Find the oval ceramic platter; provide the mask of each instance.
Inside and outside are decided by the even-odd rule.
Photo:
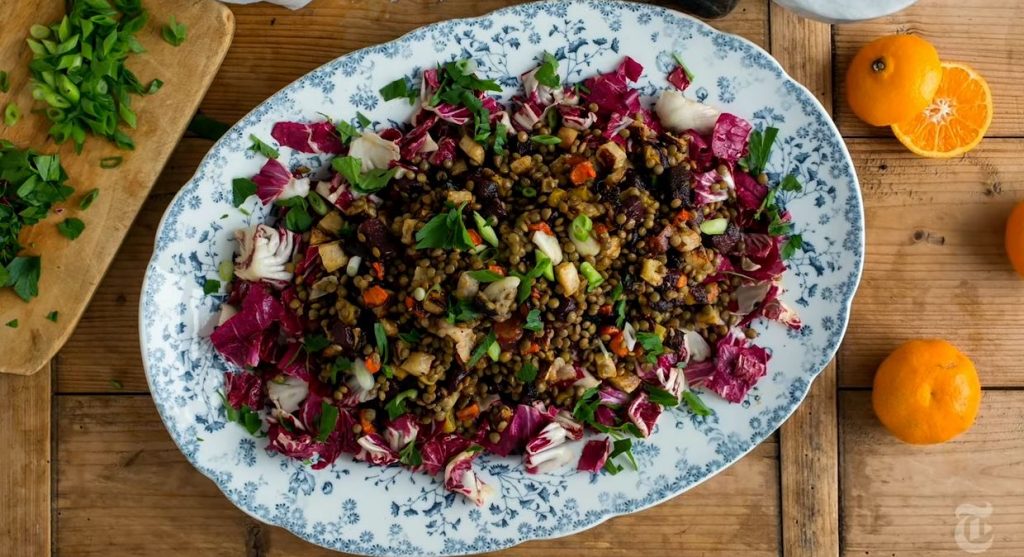
[[[863,209],[853,165],[839,133],[813,95],[786,75],[774,58],[746,40],[720,32],[693,18],[662,8],[630,3],[559,1],[520,5],[474,19],[443,22],[420,29],[395,41],[342,56],[287,86],[241,120],[216,144],[169,207],[160,226],[144,286],[140,318],[143,357],[152,395],[169,433],[192,464],[215,482],[231,501],[252,516],[327,548],[368,555],[453,555],[501,549],[527,540],[562,536],[594,526],[611,517],[643,509],[689,489],[730,465],[777,429],[802,401],[813,379],[833,356],[843,336],[863,259]],[[231,207],[231,179],[255,174],[263,161],[247,150],[250,133],[267,138],[275,121],[322,121],[323,115],[354,121],[359,110],[380,127],[407,120],[413,107],[399,101],[384,103],[376,91],[385,84],[422,67],[457,58],[473,58],[482,76],[495,79],[511,90],[520,73],[535,66],[545,50],[559,58],[562,78],[570,82],[613,68],[628,54],[646,67],[639,86],[649,95],[669,86],[664,79],[678,51],[696,77],[687,94],[750,120],[757,127],[775,126],[781,130],[767,170],[774,180],[793,172],[803,185],[803,191],[781,193],[806,247],[789,261],[784,299],[799,312],[805,326],[796,332],[777,324],[765,325],[759,343],[773,351],[768,374],[741,404],[731,405],[711,394],[704,397],[716,413],[708,418],[673,410],[661,419],[655,435],[634,445],[639,468],[615,475],[577,474],[572,466],[544,475],[528,475],[516,458],[483,457],[476,469],[496,491],[489,504],[479,508],[443,488],[439,480],[397,468],[372,467],[345,457],[321,471],[266,451],[264,439],[252,439],[241,427],[226,422],[218,393],[226,365],[208,340],[221,299],[203,294],[204,280],[216,277],[219,263],[232,257],[232,231],[259,223],[266,213],[253,205],[249,216]],[[323,160],[282,149],[282,160],[316,169]]]

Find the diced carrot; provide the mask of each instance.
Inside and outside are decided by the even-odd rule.
[[[677,213],[673,219],[673,224],[681,224],[690,220],[693,218],[693,214],[689,210],[683,209]]]
[[[461,421],[466,421],[471,420],[479,416],[480,412],[480,408],[478,404],[474,402],[470,405],[460,410],[456,413],[456,417]]]
[[[600,329],[600,335],[608,335],[613,337],[621,332],[619,328],[611,325],[606,325]]]
[[[593,164],[589,161],[584,161],[574,166],[570,174],[570,179],[573,184],[580,185],[589,180],[596,178],[597,174]]]
[[[368,408],[360,411],[359,417],[362,430],[362,434],[367,435],[373,434],[377,432],[376,429],[371,420],[368,419]]]
[[[474,245],[477,246],[481,245],[483,241],[481,235],[475,230],[469,228],[468,232]]]
[[[602,235],[608,232],[609,229],[608,226],[603,223],[595,223],[593,226],[593,230],[594,234],[598,235]]]
[[[390,294],[380,286],[374,285],[363,292],[363,301],[366,306],[372,308],[382,306],[387,303]]]
[[[528,230],[533,231],[541,231],[549,235],[554,236],[554,234],[552,230],[548,224],[544,222],[541,222],[528,225]]]
[[[598,314],[605,316],[611,315],[612,311],[612,305],[610,304],[605,304],[601,306],[600,305]]]
[[[378,261],[374,261],[376,262],[371,263],[371,267],[373,275],[379,280],[383,280],[384,276],[384,267],[382,263]]]
[[[375,353],[365,358],[364,362],[368,370],[372,374],[377,373],[381,368],[380,356]]]
[[[541,299],[540,298],[541,294],[539,290],[540,289],[534,288],[531,291],[531,298],[535,300]]]
[[[680,274],[679,278],[677,280],[676,284],[676,288],[682,288],[686,286],[688,282],[688,277],[684,274]]]
[[[415,306],[415,300],[411,296],[407,296],[404,301],[406,309],[412,310]]]
[[[540,347],[538,343],[534,342],[530,344],[530,345],[526,352],[528,354],[532,354],[540,351]]]
[[[613,353],[620,357],[624,357],[630,353],[626,344],[624,334],[618,333],[611,338],[610,346]]]
[[[487,269],[499,275],[504,276],[506,275],[505,269],[499,265],[495,264],[490,264]]]

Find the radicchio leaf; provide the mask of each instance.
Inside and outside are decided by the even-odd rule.
[[[384,466],[388,466],[399,461],[399,455],[397,451],[392,450],[385,440],[378,434],[373,433],[361,436],[357,442],[360,448],[359,452],[355,455],[356,460],[364,461],[374,465]]]
[[[225,389],[227,402],[233,409],[239,409],[243,406],[247,406],[251,409],[257,410],[263,407],[263,379],[255,373],[244,371],[242,372],[225,372]]]
[[[521,404],[516,407],[511,421],[503,433],[498,443],[485,442],[484,446],[490,451],[500,456],[506,456],[517,450],[521,449],[526,445],[527,441],[537,434],[541,429],[553,420],[558,411],[554,407],[544,412],[530,405]]]
[[[308,178],[295,178],[284,165],[275,159],[268,159],[261,168],[260,172],[251,179],[257,186],[256,194],[265,206],[275,201],[297,197],[307,197],[310,187]]]
[[[303,153],[321,153],[338,154],[344,152],[344,146],[337,134],[334,125],[328,121],[314,123],[284,122],[277,122],[272,129],[271,136],[280,144]]]
[[[661,406],[651,401],[646,392],[640,392],[628,406],[627,413],[631,421],[637,426],[643,437],[648,437],[653,431],[656,421],[660,417],[662,410]]]
[[[491,487],[484,483],[472,468],[472,462],[480,451],[463,451],[456,455],[446,466],[444,472],[444,484],[446,489],[463,495],[478,506],[483,506],[486,501],[493,491]]]
[[[599,473],[603,468],[611,451],[611,440],[607,437],[600,439],[590,440],[585,444],[579,461],[577,467],[577,471],[584,471],[594,473]]]
[[[718,118],[712,132],[711,147],[712,153],[722,161],[729,163],[734,163],[747,154],[748,141],[752,128],[751,124],[740,117],[727,113],[722,113]]]
[[[455,433],[440,433],[430,438],[420,446],[424,470],[429,474],[433,475],[442,471],[453,456],[465,450],[471,445],[471,441]]]
[[[264,338],[272,324],[280,319],[284,309],[280,302],[272,296],[268,287],[261,283],[256,283],[251,286],[239,312],[222,325],[214,330],[211,336],[211,340],[216,350],[230,362],[240,367],[254,367],[260,362],[260,352]]]
[[[717,343],[714,372],[704,383],[705,387],[717,393],[730,402],[740,403],[757,381],[766,374],[769,355],[765,349],[749,343],[744,339],[735,335],[729,335]]]

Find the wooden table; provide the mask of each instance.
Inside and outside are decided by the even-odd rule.
[[[1002,226],[1012,204],[1024,198],[1024,96],[1019,75],[1024,61],[1024,0],[923,0],[903,14],[868,23],[832,27],[801,19],[762,0],[744,0],[732,15],[714,24],[769,48],[793,76],[808,86],[834,114],[857,164],[866,204],[868,239],[866,268],[846,340],[834,365],[821,375],[804,405],[777,433],[734,466],[690,492],[654,508],[565,539],[531,542],[507,551],[504,555],[627,555],[946,556],[987,548],[985,556],[1024,556],[1024,282],[1012,273],[1002,251]],[[258,523],[235,508],[182,457],[162,427],[147,391],[138,349],[137,314],[140,287],[158,219],[178,188],[188,179],[211,143],[190,137],[181,142],[74,335],[48,368],[31,377],[0,377],[0,555],[148,555],[271,556],[328,554],[279,529]],[[482,14],[508,3],[497,0],[322,0],[297,13],[266,5],[233,7],[238,28],[232,49],[201,108],[208,116],[231,123],[288,82],[340,54],[389,39],[432,21]],[[988,138],[969,155],[948,161],[926,161],[909,154],[884,130],[864,127],[846,110],[840,78],[855,49],[875,36],[897,32],[921,34],[936,44],[944,58],[969,63],[988,78],[997,110]],[[880,358],[905,338],[947,337],[974,358],[986,387],[980,417],[971,431],[951,443],[925,448],[903,445],[883,431],[870,409],[870,381]]]

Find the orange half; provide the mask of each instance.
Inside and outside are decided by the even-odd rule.
[[[918,155],[934,158],[945,158],[957,156],[969,151],[980,143],[991,123],[993,115],[993,103],[991,91],[985,80],[967,65],[954,63],[942,63],[943,73],[941,83],[930,105],[911,119],[891,126],[893,132],[903,145]]]

